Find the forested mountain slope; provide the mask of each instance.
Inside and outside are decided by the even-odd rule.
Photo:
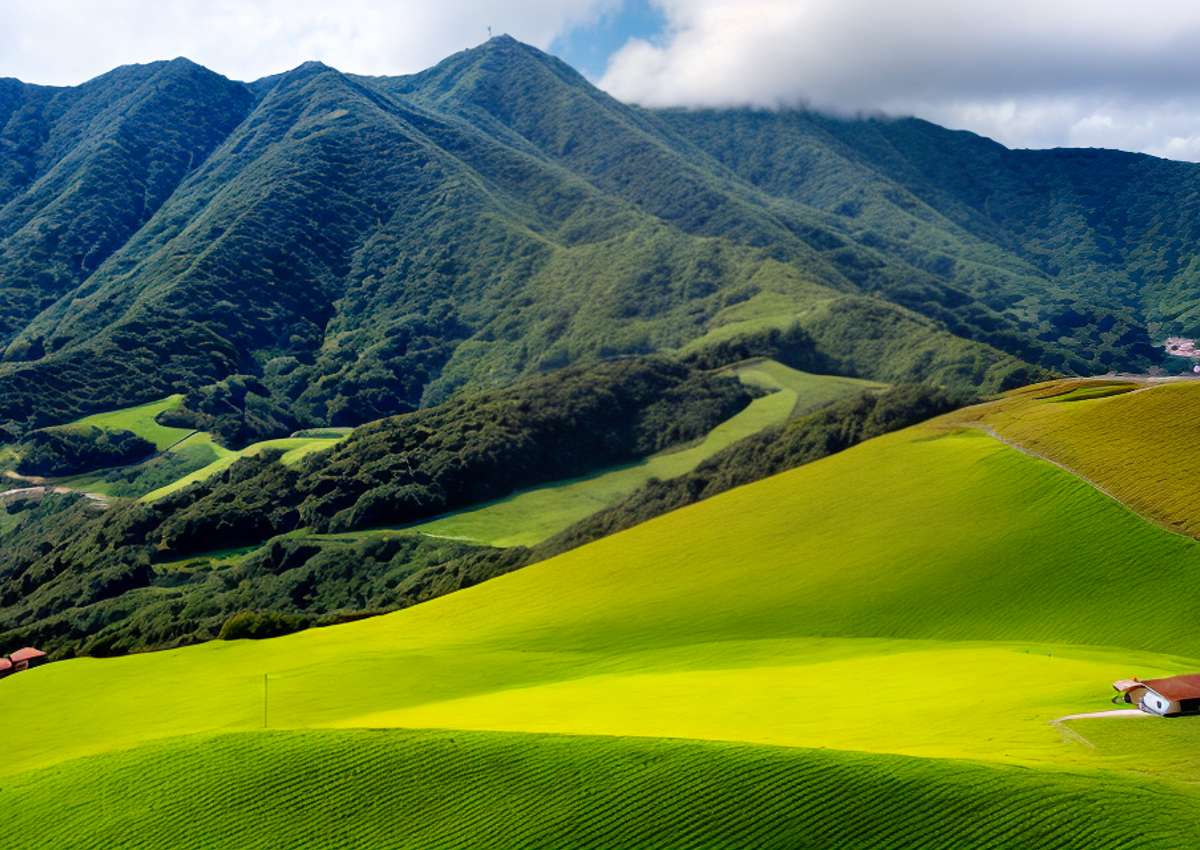
[[[794,199],[843,216],[847,229],[890,253],[898,254],[953,280],[992,308],[1019,316],[1023,330],[1046,342],[1067,338],[1076,357],[1092,361],[1109,346],[1149,358],[1144,331],[1159,339],[1169,333],[1195,333],[1196,236],[1200,233],[1200,168],[1193,164],[1110,150],[1012,150],[970,133],[950,131],[922,120],[844,120],[807,112],[739,111],[664,112],[666,121],[753,184],[775,195]]]
[[[232,82],[183,60],[123,68],[70,90],[0,82],[0,289],[5,309],[0,328],[0,421],[16,431],[205,387],[237,373],[261,379],[281,423],[353,425],[442,401],[465,387],[485,388],[576,362],[672,349],[797,321],[812,333],[833,371],[892,381],[922,380],[991,390],[1025,383],[1050,370],[1082,373],[1149,366],[1159,358],[1153,345],[1166,331],[1196,331],[1193,256],[1197,167],[1114,152],[1019,152],[918,121],[846,120],[806,113],[652,111],[618,103],[562,62],[502,36],[414,76],[358,78],[314,62],[250,84]]]

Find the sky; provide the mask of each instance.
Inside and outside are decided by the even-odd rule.
[[[1200,162],[1200,3],[1177,0],[839,0],[390,0],[14,0],[0,0],[0,75],[45,84],[76,84],[119,65],[183,55],[235,79],[251,80],[315,59],[350,73],[399,74],[422,70],[452,53],[504,32],[560,56],[619,99],[651,106],[809,107],[849,114],[917,115],[947,126],[975,131],[1014,147],[1095,146],[1134,150]]]

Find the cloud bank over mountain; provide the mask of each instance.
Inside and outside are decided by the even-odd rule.
[[[652,106],[809,105],[825,109],[913,114],[944,124],[971,129],[1015,146],[1105,146],[1144,150],[1177,158],[1200,159],[1200,53],[1194,46],[1200,33],[1200,6],[1175,0],[1153,0],[1135,5],[1107,0],[1015,0],[962,3],[957,0],[909,0],[899,3],[851,0],[659,0],[668,26],[657,40],[633,39],[614,54],[600,84],[618,98]]]
[[[987,135],[1015,147],[1097,146],[1139,150],[1179,159],[1200,160],[1200,5],[1174,0],[1150,0],[1137,4],[1106,0],[979,0],[619,0],[407,0],[401,4],[346,0],[335,7],[317,0],[119,0],[103,4],[79,0],[8,0],[0,5],[0,74],[38,83],[75,84],[118,65],[183,55],[233,78],[249,80],[317,59],[347,72],[397,75],[423,69],[447,54],[480,43],[491,29],[558,53],[597,77],[601,86],[622,100],[653,106],[806,105],[849,113],[876,111],[920,117]],[[647,21],[662,28],[648,35]]]

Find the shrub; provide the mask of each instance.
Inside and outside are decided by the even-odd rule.
[[[58,476],[69,475],[101,468],[129,464],[143,459],[155,451],[155,445],[129,430],[107,430],[94,426],[65,426],[34,431],[29,434],[21,445],[21,458],[18,464],[18,471],[24,474]]]
[[[218,636],[220,640],[261,639],[275,637],[298,631],[308,626],[308,620],[304,616],[271,611],[241,611],[229,617],[222,626]]]

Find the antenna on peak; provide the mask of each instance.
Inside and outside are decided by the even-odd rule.
[[[489,41],[493,36],[492,35],[492,27],[493,26],[489,25],[487,27]]]

